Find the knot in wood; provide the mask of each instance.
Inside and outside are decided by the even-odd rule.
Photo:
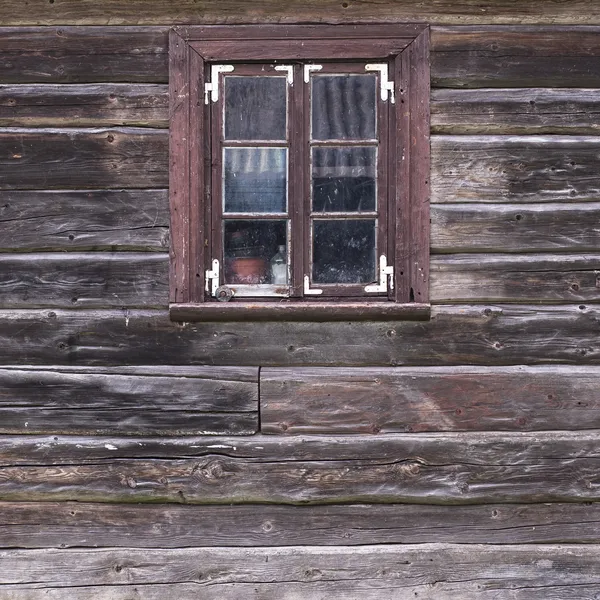
[[[217,480],[223,478],[226,474],[225,470],[224,465],[221,460],[212,460],[194,468],[192,473],[199,475],[202,479],[209,480]]]

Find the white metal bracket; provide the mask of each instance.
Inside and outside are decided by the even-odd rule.
[[[304,294],[307,295],[320,295],[324,292],[323,291],[322,289],[313,288],[312,290],[310,287],[310,283],[309,276],[305,274],[304,279]]]
[[[310,79],[310,73],[313,71],[319,71],[323,69],[323,66],[318,64],[305,64],[304,67],[304,81],[305,83],[309,83]]]
[[[365,70],[370,71],[376,71],[380,72],[380,79],[381,101],[387,101],[389,95],[391,103],[395,105],[395,93],[393,81],[389,81],[389,73],[388,64],[384,63],[373,63],[365,65]]]
[[[210,295],[216,297],[217,291],[218,286],[219,288],[220,270],[220,265],[218,259],[213,259],[212,264],[212,270],[206,270],[205,275],[205,289],[207,293],[210,293]]]
[[[211,81],[205,83],[204,90],[204,102],[207,106],[212,101],[213,103],[217,101],[219,96],[219,74],[222,72],[231,72],[235,69],[233,65],[225,64],[213,64],[211,67]],[[209,92],[210,94],[210,102],[209,99]]]
[[[273,68],[277,71],[283,71],[287,73],[287,83],[291,86],[293,86],[294,80],[294,69],[293,65],[277,65]]]
[[[387,266],[387,259],[385,255],[381,255],[379,262],[379,284],[372,284],[368,285],[364,288],[367,293],[381,293],[386,292],[390,289],[393,289],[393,284],[394,266]],[[389,282],[389,288],[387,287]]]

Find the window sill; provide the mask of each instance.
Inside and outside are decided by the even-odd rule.
[[[237,301],[228,303],[222,302],[210,302],[195,304],[170,304],[169,311],[171,320],[183,322],[206,321],[309,321],[316,322],[347,321],[428,320],[430,316],[430,305],[415,303],[401,304],[390,302],[261,302]]]

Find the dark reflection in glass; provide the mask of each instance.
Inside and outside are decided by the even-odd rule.
[[[376,263],[375,234],[376,220],[313,220],[313,282],[325,284],[329,283],[345,284],[370,283],[375,281]]]
[[[270,213],[286,211],[287,182],[287,148],[269,148],[224,148],[224,175],[223,182],[224,212],[253,213]]]
[[[282,254],[287,264],[287,243],[286,228],[287,220],[225,220],[223,234],[224,246],[225,282],[232,284],[258,284],[283,283],[278,276],[279,271],[274,267]]]
[[[224,90],[225,103],[224,114],[224,134],[226,140],[286,140],[286,99],[287,85],[285,77],[249,76],[226,76]]]
[[[312,77],[312,140],[351,139],[376,139],[376,102],[377,80],[375,75],[368,74],[362,75],[344,74],[340,75],[318,75]]]
[[[372,211],[376,209],[376,147],[350,147],[317,147],[312,149],[312,197],[313,211],[317,212]]]

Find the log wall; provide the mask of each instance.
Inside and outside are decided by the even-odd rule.
[[[0,2],[0,182],[0,598],[10,600],[62,599],[143,600],[181,598],[280,600],[363,599],[566,600],[599,597],[600,511],[599,464],[600,384],[600,12],[595,2],[510,2],[301,2],[176,1],[106,2],[35,0],[23,4]],[[252,323],[174,323],[168,320],[168,28],[173,23],[386,21],[431,21],[432,91],[431,320],[426,322]]]

